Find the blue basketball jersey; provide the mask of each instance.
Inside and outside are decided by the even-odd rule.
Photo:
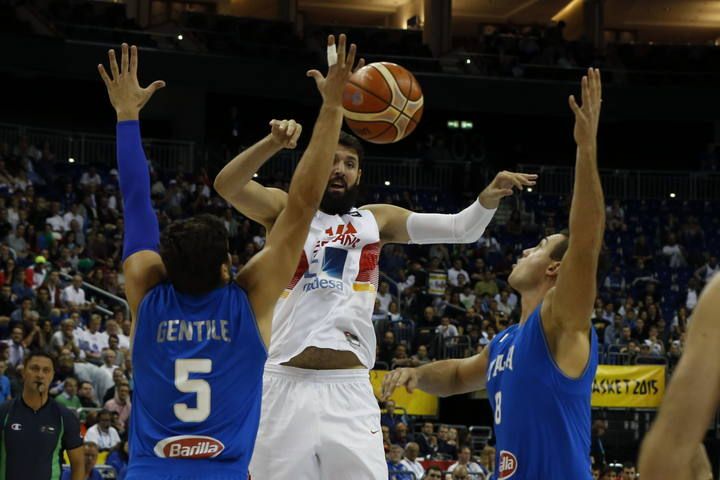
[[[130,458],[127,479],[245,479],[253,450],[260,417],[263,369],[267,356],[247,295],[234,281],[203,296],[184,295],[176,291],[170,283],[162,283],[147,293],[139,307],[132,356],[134,375],[133,406],[130,421]]]
[[[588,365],[580,378],[572,379],[565,375],[555,363],[546,340],[541,319],[541,303],[524,324],[514,325],[497,335],[490,344],[487,389],[494,416],[497,455],[495,479],[534,480],[551,480],[557,478],[587,480],[592,479],[590,457],[591,429],[591,392],[598,361],[598,350],[596,332],[591,328],[591,345]]]

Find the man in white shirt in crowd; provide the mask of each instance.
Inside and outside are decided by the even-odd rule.
[[[51,213],[53,214],[46,219],[46,224],[49,224],[54,232],[58,232],[62,233],[66,230],[65,226],[65,222],[61,214],[61,206],[59,202],[51,202]]]
[[[69,231],[72,230],[71,225],[73,220],[77,222],[79,229],[82,230],[84,223],[84,217],[79,213],[80,209],[79,204],[75,203],[70,207],[72,208],[64,214],[63,218],[65,226],[65,231]]]
[[[441,335],[445,338],[458,336],[458,331],[456,326],[451,324],[449,316],[443,316],[441,319],[441,323],[436,329],[436,333]]]
[[[102,365],[102,352],[109,347],[107,334],[100,331],[102,319],[98,313],[91,316],[86,329],[79,339],[80,343],[80,347],[85,353],[87,361],[98,365]],[[109,372],[111,377],[112,372]]]
[[[695,271],[694,275],[697,280],[703,285],[707,284],[712,278],[716,274],[720,271],[720,264],[718,264],[718,258],[714,255],[710,255],[707,263],[702,266]]]
[[[471,278],[467,271],[463,269],[462,259],[455,259],[453,262],[453,267],[448,270],[448,283],[456,288],[458,285],[458,277],[461,273],[467,279]]]
[[[102,358],[103,364],[100,368],[108,372],[112,376],[115,369],[119,368],[116,364],[117,358],[117,354],[112,350],[108,348],[102,349]]]
[[[84,172],[81,177],[80,181],[81,187],[88,188],[92,185],[99,186],[102,184],[102,180],[95,167],[90,167],[89,171]]]
[[[111,424],[111,413],[107,410],[101,410],[98,415],[98,423],[89,428],[84,438],[85,442],[92,442],[98,445],[99,451],[108,451],[115,447],[121,440],[118,432]]]
[[[9,366],[16,368],[21,365],[23,365],[25,355],[29,353],[23,343],[24,332],[21,326],[16,326],[12,328],[10,339],[5,341],[8,346],[9,356],[8,358]]]
[[[452,472],[461,465],[466,468],[472,480],[485,480],[488,473],[481,465],[471,460],[471,449],[466,446],[461,448],[458,454],[458,461],[450,466],[447,471]]]
[[[683,248],[678,243],[675,235],[671,233],[668,236],[668,240],[662,249],[662,253],[668,260],[668,266],[673,269],[683,267],[687,265],[683,252]]]
[[[381,282],[378,291],[376,295],[376,299],[380,301],[380,309],[384,312],[389,312],[389,306],[392,300],[392,296],[389,292],[389,284],[386,282]]]
[[[62,303],[69,307],[74,307],[83,310],[87,310],[89,307],[83,287],[82,286],[83,280],[82,275],[78,274],[73,277],[71,285],[65,287],[62,291],[61,299]]]
[[[416,479],[422,479],[425,472],[424,468],[417,459],[419,455],[420,451],[419,445],[414,442],[409,442],[406,446],[404,454],[404,458],[401,462],[406,468],[410,472],[414,473]]]

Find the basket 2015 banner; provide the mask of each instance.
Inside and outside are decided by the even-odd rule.
[[[625,366],[616,366],[600,365],[593,384],[592,401],[592,407],[618,407],[641,408],[654,408],[659,407],[664,395],[666,375],[665,366],[651,365]]]

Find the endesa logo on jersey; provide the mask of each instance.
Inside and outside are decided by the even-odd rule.
[[[154,451],[157,456],[163,458],[175,458],[194,459],[213,458],[218,456],[224,449],[224,444],[215,438],[204,436],[182,435],[163,439],[156,444]]]
[[[502,480],[510,478],[516,473],[518,464],[517,459],[513,453],[507,451],[501,450],[499,458],[499,475],[498,479]]]

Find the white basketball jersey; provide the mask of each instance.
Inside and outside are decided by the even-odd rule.
[[[272,326],[272,336],[268,364],[284,364],[311,346],[355,353],[364,366],[371,370],[375,362],[376,338],[371,317],[374,308],[379,274],[378,260],[380,249],[379,230],[373,214],[366,210],[354,209],[344,215],[329,215],[318,211],[313,220],[297,270],[291,282],[276,304]]]

